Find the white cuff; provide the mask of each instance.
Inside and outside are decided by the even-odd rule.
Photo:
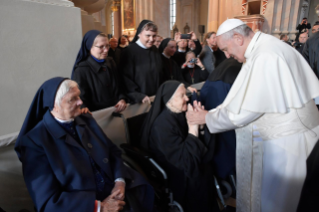
[[[97,212],[100,212],[101,204],[100,200],[99,202],[98,200]]]
[[[126,185],[126,183],[124,179],[125,178],[118,178],[113,182],[119,182],[117,181],[124,182]]]

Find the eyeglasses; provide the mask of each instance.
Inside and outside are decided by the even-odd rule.
[[[106,49],[109,49],[110,47],[110,45],[107,45],[103,46],[94,46],[100,49],[100,50],[104,49],[102,50]]]

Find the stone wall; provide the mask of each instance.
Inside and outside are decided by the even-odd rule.
[[[44,81],[52,77],[59,76],[70,77],[72,68],[81,43],[82,36],[81,23],[81,13],[79,8],[73,7],[73,3],[68,1],[52,1],[46,0],[47,3],[16,0],[0,0],[0,44],[1,48],[0,55],[0,83],[1,87],[0,92],[0,137],[12,133],[19,132],[31,102],[37,90]]]

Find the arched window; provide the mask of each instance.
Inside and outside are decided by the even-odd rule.
[[[111,25],[112,29],[111,27],[112,31],[112,36],[114,36],[114,12],[111,12]]]
[[[170,29],[172,30],[174,25],[176,21],[176,0],[170,0]]]

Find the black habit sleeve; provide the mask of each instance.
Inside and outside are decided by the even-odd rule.
[[[172,115],[170,111],[167,110],[164,114],[161,114],[162,117],[156,120],[152,128],[151,133],[151,141],[164,156],[169,163],[181,170],[186,174],[184,175],[191,177],[199,173],[198,169],[207,151],[206,147],[200,139],[187,132],[180,128],[180,126],[174,119],[174,114]]]
[[[200,40],[198,40],[194,41],[194,42],[196,46],[195,50],[192,52],[194,52],[196,57],[199,55],[202,50],[202,46],[199,41]]]
[[[162,62],[161,57],[155,45],[148,49],[144,49],[139,46],[135,43],[133,43],[125,50],[121,56],[122,69],[123,77],[126,87],[127,91],[127,95],[135,102],[141,102],[145,96],[151,96],[155,95],[158,88],[162,82]]]

